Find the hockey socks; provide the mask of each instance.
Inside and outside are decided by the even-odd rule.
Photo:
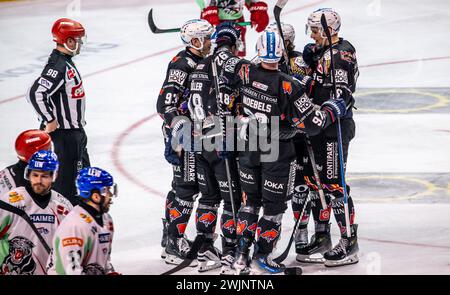
[[[268,254],[272,252],[280,236],[281,232],[281,223],[282,213],[274,216],[269,216],[265,215],[261,217],[258,223],[257,253]]]
[[[168,235],[174,237],[180,237],[184,235],[188,222],[194,206],[194,202],[190,201],[182,200],[177,197],[175,197],[172,203],[172,205],[169,209],[169,216]]]
[[[332,200],[332,206],[334,215],[337,223],[339,227],[340,231],[342,237],[346,236],[346,224],[344,206],[344,199],[345,198],[341,197],[340,198],[336,198]],[[348,208],[350,215],[350,226],[352,226],[354,222],[355,215],[353,202],[351,197],[349,195],[348,200]]]
[[[196,228],[198,233],[209,234],[213,234],[215,231],[216,226],[217,222],[217,213],[218,207],[216,206],[210,206],[202,204],[199,204],[198,208],[197,209],[195,217],[196,223]]]

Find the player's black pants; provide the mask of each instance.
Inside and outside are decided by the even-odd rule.
[[[76,205],[78,202],[77,192],[75,182],[78,172],[83,168],[91,166],[87,149],[87,137],[84,129],[57,129],[50,133],[54,146],[54,150],[58,157],[59,165],[58,175],[54,184],[54,190],[60,193],[69,200],[72,204]]]
[[[331,209],[333,209],[334,214],[341,231],[341,234],[345,234],[345,229],[346,223],[344,215],[343,189],[341,183],[340,163],[338,150],[337,127],[337,122],[319,134],[310,138],[314,153],[315,158],[323,188],[327,205],[327,209],[322,207],[318,194],[314,194],[311,203],[313,215],[316,224],[316,228],[324,228],[319,225],[329,222]],[[344,162],[344,173],[347,160],[350,141],[355,137],[355,124],[352,118],[341,120],[342,139]],[[309,165],[306,173],[305,180],[312,190],[317,191],[317,184],[313,176],[312,168]],[[350,216],[350,224],[353,224],[354,214],[354,208],[352,199],[350,196],[350,185],[346,185],[348,196],[348,204]]]
[[[201,194],[196,214],[196,226],[199,233],[211,234],[214,233],[217,220],[217,213],[221,200],[225,201],[220,224],[224,237],[230,240],[236,240],[236,226],[233,220],[233,214],[228,182],[225,160],[219,158],[216,151],[203,151],[197,154],[197,169],[198,183]],[[235,157],[228,159],[231,178],[233,199],[236,212],[233,213],[237,214],[241,204],[241,192],[238,173],[237,164]]]
[[[194,152],[190,152],[182,151],[181,156],[181,165],[173,165],[173,174],[172,189],[168,194],[166,200],[166,208],[165,212],[166,218],[169,223],[168,228],[168,234],[173,237],[181,237],[185,231],[194,206],[195,197],[198,195],[199,191],[196,172],[196,157]]]
[[[258,252],[264,254],[272,252],[281,232],[281,222],[282,216],[287,207],[286,202],[293,191],[295,174],[295,160],[296,158],[294,146],[292,140],[279,141],[279,151],[278,156],[274,161],[268,162],[261,162],[262,151],[250,151],[240,152],[239,157],[239,169],[242,192],[245,193],[244,203],[239,212],[237,232],[238,236],[243,236],[252,240],[258,227],[260,232],[257,244]],[[258,221],[259,208],[263,207],[263,215]]]

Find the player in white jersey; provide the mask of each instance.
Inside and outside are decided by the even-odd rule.
[[[47,268],[48,274],[57,275],[93,275],[116,274],[110,260],[111,248],[114,230],[111,216],[107,213],[112,202],[111,198],[117,196],[116,186],[111,175],[107,172],[99,168],[93,167],[82,169],[77,178],[76,183],[81,201],[69,214],[60,226],[54,236],[53,243],[53,249],[48,261]]]
[[[25,179],[29,181],[24,186],[15,188],[0,197],[0,274],[46,274],[46,266],[51,243],[56,229],[72,208],[70,202],[61,195],[51,189],[53,183],[56,178],[59,164],[56,154],[51,151],[41,150],[33,154],[25,170]]]
[[[19,160],[16,164],[11,165],[0,171],[0,196],[17,187],[23,186],[27,183],[24,177],[24,172],[29,160],[34,153],[39,150],[50,150],[52,147],[52,141],[50,135],[43,131],[39,130],[32,130],[34,129],[24,131],[17,136],[15,143],[15,148],[17,156]]]

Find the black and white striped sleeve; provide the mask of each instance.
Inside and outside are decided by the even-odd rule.
[[[54,65],[48,64],[44,69],[41,75],[33,84],[30,88],[27,94],[27,99],[32,105],[39,117],[41,122],[50,122],[56,119],[56,116],[54,112],[54,106],[51,101],[50,98],[64,83],[65,68],[55,67]]]

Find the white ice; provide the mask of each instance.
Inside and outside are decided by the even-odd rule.
[[[67,16],[79,20],[87,28],[88,42],[87,49],[74,59],[83,77],[87,97],[88,147],[92,164],[111,171],[120,186],[120,197],[116,200],[112,210],[116,230],[112,258],[117,270],[125,274],[158,274],[170,268],[159,257],[164,198],[171,180],[171,166],[164,161],[160,119],[155,113],[156,98],[164,78],[168,61],[183,47],[177,34],[152,35],[147,25],[147,12],[152,7],[159,26],[166,28],[179,26],[187,19],[198,17],[200,11],[193,1],[169,0],[164,1],[144,0],[121,1],[81,0],[68,1],[32,0],[0,3],[0,166],[4,167],[16,161],[13,145],[16,136],[23,130],[38,127],[36,116],[24,96],[28,88],[39,74],[53,45],[50,34],[51,25],[58,18]],[[356,188],[354,197],[359,228],[360,264],[332,269],[321,266],[304,266],[304,274],[450,274],[450,158],[448,154],[450,143],[449,98],[443,95],[443,106],[433,111],[402,113],[386,113],[356,112],[357,136],[351,146],[348,168],[350,185],[360,175],[402,176],[404,180],[391,181],[392,188],[386,188],[380,181],[378,196],[366,201],[363,187]],[[304,24],[308,14],[319,7],[334,7],[342,16],[341,34],[355,45],[360,67],[359,90],[366,91],[370,88],[391,89],[450,88],[450,40],[447,35],[450,24],[450,4],[447,0],[419,1],[350,0],[346,1],[304,1],[290,0],[281,19],[296,27],[296,42],[299,49],[310,40],[304,33]],[[278,249],[284,250],[293,225],[292,213],[289,208],[283,221],[283,233]],[[426,174],[433,179],[419,187],[405,198],[399,198],[412,182],[407,178],[412,174],[419,179]],[[248,30],[248,56],[252,57],[257,33]],[[433,195],[414,202],[421,190],[430,190],[430,181]],[[385,198],[382,192],[387,189],[394,189],[394,197]],[[332,227],[334,243],[339,239],[335,222]],[[188,227],[188,236],[193,237],[195,230],[192,221]],[[291,251],[286,263],[294,264],[295,253]],[[196,274],[196,269],[187,269],[181,273]],[[269,0],[270,8],[276,2]]]

